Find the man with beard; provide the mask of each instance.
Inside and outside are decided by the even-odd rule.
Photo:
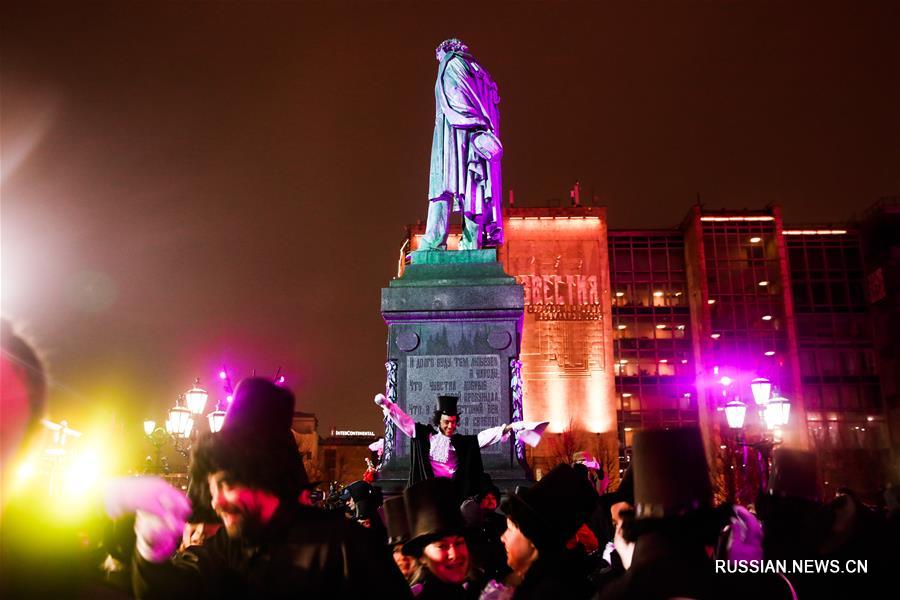
[[[408,586],[388,555],[359,525],[312,507],[301,505],[297,499],[306,479],[301,457],[290,430],[294,407],[294,394],[264,379],[251,377],[238,385],[222,431],[202,439],[194,453],[191,471],[193,479],[207,482],[212,506],[223,522],[223,528],[203,544],[173,555],[174,545],[189,507],[186,497],[160,480],[149,478],[123,480],[109,490],[106,507],[112,516],[136,510],[137,549],[134,565],[134,591],[138,598],[261,597],[272,598],[305,595],[328,598],[361,596],[376,588],[391,597],[409,597]]]

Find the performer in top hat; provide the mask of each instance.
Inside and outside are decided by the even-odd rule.
[[[459,500],[478,494],[483,472],[480,448],[507,440],[511,431],[515,431],[521,440],[531,446],[537,446],[541,435],[547,426],[548,422],[515,422],[483,430],[476,435],[465,435],[457,433],[459,417],[458,398],[454,396],[437,396],[438,406],[433,414],[431,425],[417,423],[396,404],[390,401],[382,394],[377,394],[374,401],[402,432],[411,438],[411,462],[408,486],[426,479],[436,478],[450,478],[455,482]]]

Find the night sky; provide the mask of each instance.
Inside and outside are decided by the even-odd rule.
[[[320,433],[335,428],[377,429],[381,418],[370,398],[383,389],[386,329],[379,313],[380,290],[395,273],[405,225],[424,218],[434,108],[435,46],[446,37],[461,37],[498,83],[501,96],[504,186],[514,189],[517,205],[543,205],[566,198],[575,181],[607,208],[611,228],[669,227],[678,224],[697,197],[710,208],[782,205],[788,221],[843,221],[879,197],[900,194],[900,3],[895,1],[799,2],[732,1],[439,3],[159,2],[28,2],[4,2],[0,13],[2,172],[2,311],[33,337],[45,354],[54,380],[49,417],[78,424],[102,417],[138,431],[144,415],[159,416],[198,375],[217,399],[222,394],[215,376],[223,360],[238,378],[253,371],[270,376],[280,366],[298,397],[298,409],[318,413]]]

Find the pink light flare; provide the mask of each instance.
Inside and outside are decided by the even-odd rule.
[[[278,379],[278,383],[281,384],[285,383],[285,376],[281,375]]]
[[[219,378],[223,380],[227,379],[227,373],[225,370],[221,370],[219,373]]]

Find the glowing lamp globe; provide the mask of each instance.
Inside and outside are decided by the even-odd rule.
[[[156,428],[156,422],[153,420],[147,419],[149,420],[144,420],[143,425],[145,435],[150,436]]]
[[[171,429],[170,432],[177,437],[185,438],[189,435],[192,423],[192,414],[189,409],[179,404],[172,408],[168,411],[169,421]]]
[[[726,419],[730,428],[733,429],[740,429],[743,427],[746,414],[746,404],[739,400],[735,399],[727,403],[725,409]]]
[[[767,378],[759,377],[752,380],[751,385],[750,385],[754,400],[757,405],[763,405],[768,401],[771,393],[772,384]]]
[[[205,408],[208,397],[208,393],[206,391],[199,387],[200,382],[199,378],[196,378],[193,387],[185,393],[188,408],[191,414],[196,415],[202,414]]]
[[[767,428],[771,429],[775,429],[787,426],[789,419],[790,404],[789,400],[783,397],[777,396],[767,402],[764,411],[764,418]]]
[[[212,412],[207,415],[210,430],[212,433],[216,433],[221,430],[222,426],[223,426],[226,414],[226,412],[220,408]]]

